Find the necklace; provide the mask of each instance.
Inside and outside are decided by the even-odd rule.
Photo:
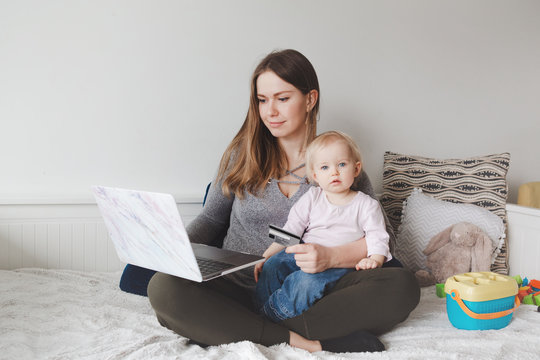
[[[301,168],[305,166],[305,163],[301,164],[295,168],[290,170],[286,170],[286,175],[290,175],[294,177],[299,180],[293,181],[274,179],[270,179],[279,183],[294,184],[306,184],[307,182],[307,176],[305,176],[301,177],[294,173],[296,171]]]

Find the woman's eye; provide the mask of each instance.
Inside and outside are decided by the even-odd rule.
[[[290,98],[288,97],[282,97],[277,99],[280,100],[278,101],[284,102],[288,100]]]
[[[324,165],[325,166],[321,166],[321,170],[328,170],[328,166]]]
[[[344,162],[342,162],[337,165],[340,167],[345,167],[346,165],[346,163]]]
[[[259,98],[258,101],[260,103],[264,103],[267,101],[264,99]]]

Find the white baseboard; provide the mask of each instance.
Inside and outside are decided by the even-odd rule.
[[[11,269],[33,267],[55,269],[68,269],[86,271],[114,271],[121,270],[125,265],[118,258],[98,210],[96,204],[4,204],[0,205],[0,269]],[[178,207],[183,220],[187,224],[197,215],[202,207],[201,203],[191,202],[179,203]]]

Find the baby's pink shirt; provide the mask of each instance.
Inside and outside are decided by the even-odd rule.
[[[291,209],[284,229],[301,237],[305,243],[314,243],[329,247],[339,246],[359,239],[365,236],[367,245],[368,257],[375,254],[385,256],[387,261],[392,259],[389,249],[389,236],[387,232],[384,217],[378,201],[360,191],[347,205],[334,205],[329,202],[323,190],[319,187],[312,187],[303,195]]]

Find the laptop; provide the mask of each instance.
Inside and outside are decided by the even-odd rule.
[[[93,185],[92,190],[110,237],[120,260],[127,263],[176,276],[199,282],[206,281],[256,264],[264,260],[263,257],[209,246],[190,242],[173,196],[169,194],[131,190]]]

